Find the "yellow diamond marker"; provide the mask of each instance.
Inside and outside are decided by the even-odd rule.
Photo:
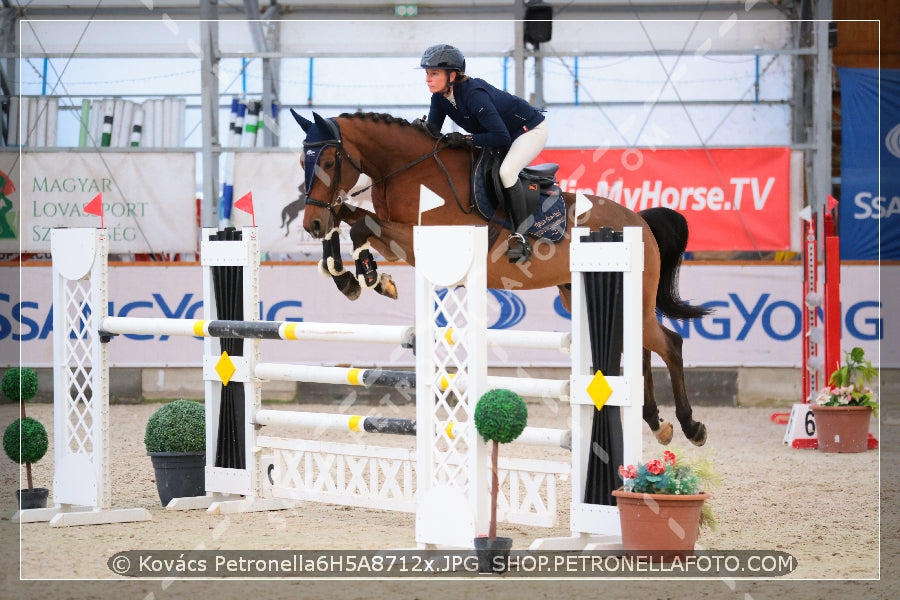
[[[223,385],[227,386],[236,370],[235,366],[226,351],[223,351],[221,356],[216,364],[215,369],[221,380]]]
[[[600,370],[597,370],[586,390],[597,408],[600,411],[614,391]]]
[[[452,327],[448,327],[445,332],[444,335],[445,340],[449,345],[453,345],[455,343],[453,337],[454,331]]]

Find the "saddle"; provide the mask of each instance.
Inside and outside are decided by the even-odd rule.
[[[527,233],[530,237],[556,243],[564,239],[568,224],[568,215],[561,189],[556,182],[555,177],[559,165],[552,162],[528,167],[519,172],[519,179],[525,192],[527,211],[533,222]],[[499,168],[505,155],[499,149],[484,148],[476,154],[470,178],[471,188],[472,208],[487,222],[510,230],[512,225],[504,209],[504,192],[499,177]]]

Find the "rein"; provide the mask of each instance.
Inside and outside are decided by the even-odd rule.
[[[336,163],[332,180],[331,193],[333,200],[326,202],[312,198],[308,194],[305,201],[305,205],[312,205],[328,209],[336,219],[335,207],[340,207],[343,202],[337,193],[337,185],[339,185],[342,161],[343,155],[358,172],[363,173],[362,169],[344,149],[342,139],[315,144],[309,146],[320,145],[324,148],[332,145],[336,147]],[[367,186],[349,195],[350,199],[387,180],[392,177],[413,167],[430,158],[434,157],[438,165],[444,173],[452,192],[456,203],[461,212],[468,214],[472,212],[473,208],[467,210],[463,207],[451,176],[438,155],[444,148],[440,147],[440,139],[437,139],[433,150],[372,182]]]

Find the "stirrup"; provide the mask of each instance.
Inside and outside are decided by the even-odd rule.
[[[531,259],[532,253],[532,249],[526,237],[520,233],[514,233],[509,236],[507,241],[508,245],[507,256],[509,263],[515,263],[521,261],[527,261]]]

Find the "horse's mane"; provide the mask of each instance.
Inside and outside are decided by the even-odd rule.
[[[395,124],[401,127],[407,127],[436,139],[435,135],[428,127],[423,119],[417,119],[412,122],[400,117],[385,113],[365,112],[358,111],[353,113],[343,113],[338,116],[342,118],[355,119],[374,122],[377,123],[382,122],[389,125]]]

